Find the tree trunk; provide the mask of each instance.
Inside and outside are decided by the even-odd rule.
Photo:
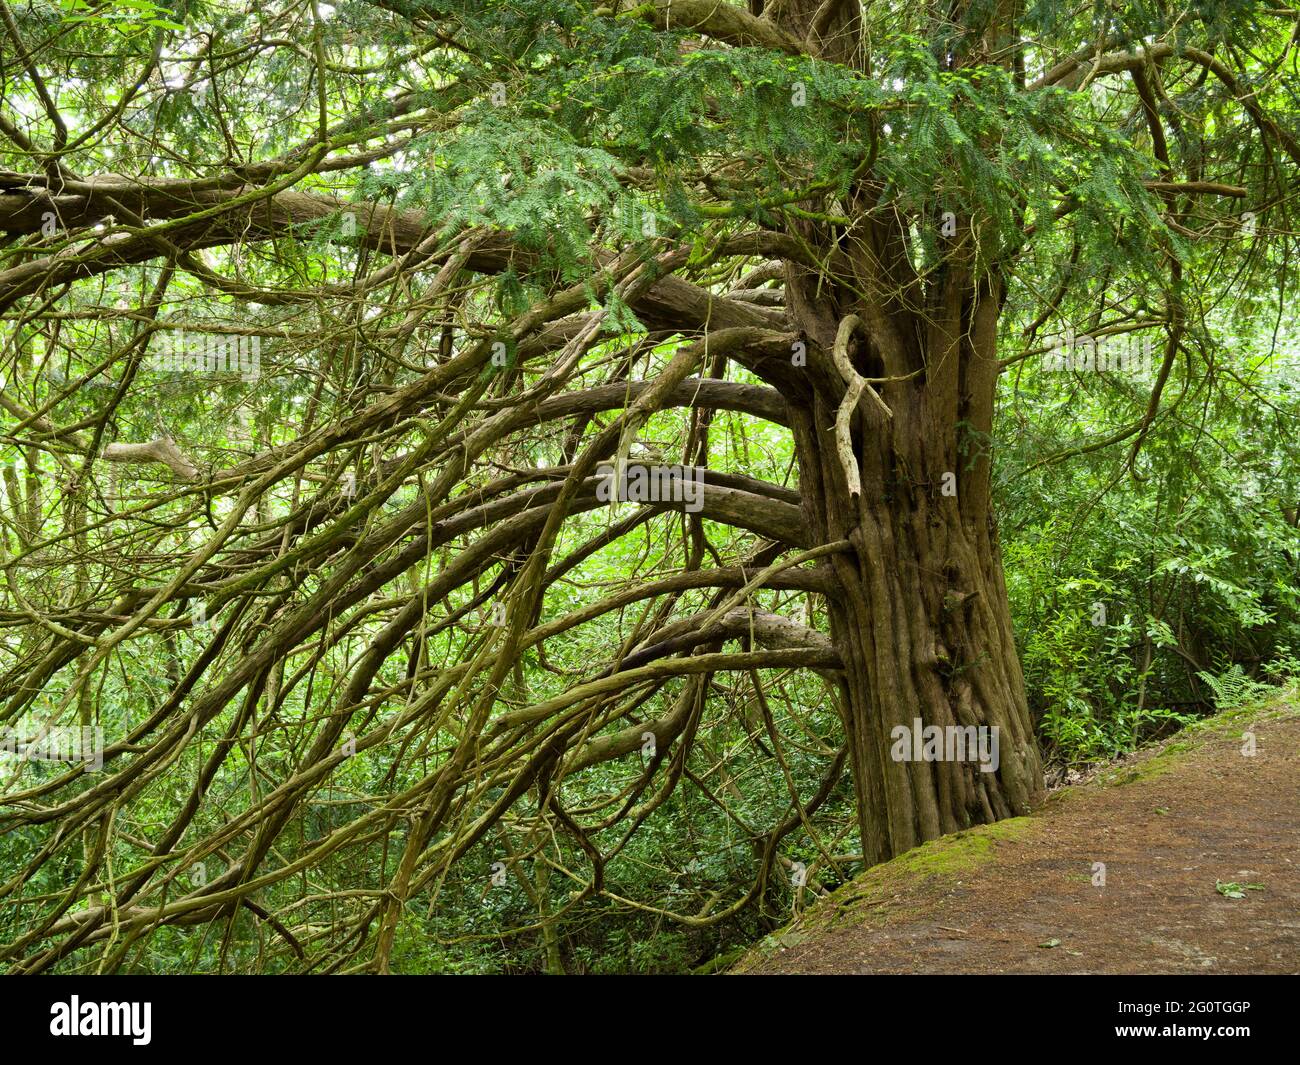
[[[791,402],[806,519],[816,543],[849,540],[854,550],[831,557],[838,593],[828,598],[832,637],[845,664],[845,713],[865,859],[871,865],[945,833],[1026,812],[1042,791],[1042,775],[1012,630],[995,523],[989,506],[990,470],[988,443],[996,368],[996,292],[972,290],[951,317],[954,330],[932,321],[925,347],[909,355],[919,370],[907,379],[878,384],[882,400],[863,400],[851,414],[851,463],[837,445],[835,419],[847,387],[833,387],[825,368],[810,374],[811,396]],[[860,330],[866,344],[846,348],[855,371],[871,378],[898,376],[899,358],[881,358],[882,340],[894,333],[877,308]],[[913,742],[930,726],[963,728],[962,740],[980,738],[985,748],[926,750]],[[829,350],[837,343],[826,334],[832,315],[805,313],[801,324]]]
[[[837,231],[812,221],[794,224],[801,242],[822,249],[831,268],[819,275],[787,263],[785,300],[794,325],[813,342],[806,365],[778,384],[791,407],[806,520],[816,543],[850,540],[854,551],[831,556],[839,593],[830,597],[831,633],[845,666],[845,715],[865,860],[869,866],[950,831],[1026,812],[1042,791],[1042,773],[1014,640],[990,495],[990,433],[998,368],[996,339],[1003,290],[995,267],[979,261],[973,220],[945,214],[936,201],[933,218],[909,218],[906,212],[879,209],[885,188],[866,175],[841,203],[852,223]],[[787,0],[771,9],[782,31],[816,44],[823,58],[864,68],[856,5]],[[947,63],[1010,62],[1014,51],[1005,47],[1016,2],[1002,1],[975,14],[962,2],[949,13],[964,38],[952,44]],[[898,750],[895,728],[914,738],[930,726],[997,730],[998,768],[986,772],[971,758],[924,760],[925,750]],[[920,271],[913,260],[912,223],[934,224],[943,242],[942,262]],[[837,442],[837,414],[846,435]]]

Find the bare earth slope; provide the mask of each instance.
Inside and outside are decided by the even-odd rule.
[[[1221,715],[1155,751],[1141,752],[1084,785],[1057,793],[1033,815],[943,838],[866,872],[743,956],[733,973],[1300,973],[1300,711],[1288,704]],[[1229,898],[1215,884],[1239,884],[1244,898]],[[1104,863],[1105,886],[1094,886],[1095,863]],[[1246,731],[1254,735],[1255,755],[1242,754]]]

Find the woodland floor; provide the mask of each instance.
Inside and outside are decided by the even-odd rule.
[[[1233,712],[1106,767],[1086,783],[1055,792],[1032,815],[940,839],[867,872],[806,911],[795,923],[753,948],[730,971],[748,973],[1043,973],[1300,973],[1300,710],[1293,704]],[[1241,884],[1245,898],[1231,899],[1216,890],[1216,881]],[[1256,755],[1242,755],[1243,731],[1256,735]],[[1094,862],[1105,862],[1105,887],[1092,885]]]

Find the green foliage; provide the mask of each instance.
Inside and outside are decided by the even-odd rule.
[[[1173,371],[1170,388],[1183,389],[1189,410],[1203,404],[1206,414],[1195,420],[1172,416],[1154,430],[1139,459],[1140,480],[1126,473],[1127,449],[1101,449],[1053,462],[1101,433],[1100,427],[1139,417],[1147,399],[1139,381],[1117,375],[1019,372],[1002,393],[1007,417],[997,453],[1008,585],[1031,703],[1046,740],[1067,760],[1101,757],[1160,735],[1212,707],[1217,693],[1205,680],[1232,662],[1250,678],[1262,676],[1274,661],[1274,678],[1295,674],[1283,650],[1300,640],[1300,538],[1293,505],[1300,493],[1295,436],[1285,428],[1300,416],[1300,401],[1291,354],[1248,322],[1214,320],[1205,327],[1205,344],[1235,351],[1242,370],[1211,393],[1205,379],[1182,364]],[[1094,603],[1106,606],[1106,624],[1092,625]]]
[[[1274,694],[1274,690],[1271,686],[1253,680],[1246,675],[1240,664],[1235,664],[1218,676],[1204,672],[1197,674],[1211,690],[1216,708],[1220,710],[1232,710],[1256,704]]]

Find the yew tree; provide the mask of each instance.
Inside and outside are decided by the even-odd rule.
[[[1044,786],[1008,605],[994,508],[995,420],[1007,375],[1031,374],[1064,334],[1143,339],[1155,353],[1150,375],[1108,372],[1119,418],[1080,449],[1113,449],[1124,477],[1143,478],[1143,447],[1193,379],[1231,365],[1205,321],[1231,293],[1286,288],[1298,139],[1297,12],[1279,3],[764,0],[658,0],[640,5],[562,0],[273,0],[266,3],[20,0],[0,6],[0,306],[3,328],[0,725],[28,738],[39,725],[104,727],[101,771],[0,767],[0,822],[13,848],[0,875],[0,953],[17,972],[41,972],[74,955],[113,969],[159,930],[252,914],[300,968],[389,970],[400,923],[476,847],[520,826],[534,854],[567,840],[566,896],[530,880],[542,923],[605,891],[605,869],[648,816],[683,786],[713,791],[692,759],[741,681],[756,701],[759,745],[777,681],[803,674],[840,724],[822,787],[754,837],[754,889],[690,918],[703,923],[753,902],[778,866],[779,846],[849,773],[865,865],[945,833],[1027,812]],[[914,724],[997,728],[1000,763],[891,758],[893,729]],[[698,495],[607,505],[606,477],[636,466],[671,466],[702,483]],[[354,883],[314,879],[364,851],[380,855]],[[623,783],[576,802],[583,777],[613,768]],[[334,814],[314,836],[302,827],[323,802]]]

